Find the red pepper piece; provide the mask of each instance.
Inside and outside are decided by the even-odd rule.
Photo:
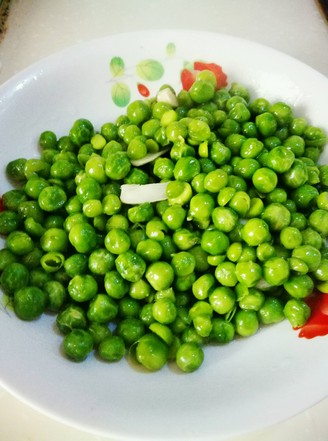
[[[181,75],[181,80],[183,89],[187,91],[191,88],[192,84],[195,82],[196,74],[195,72],[190,71],[190,70],[185,68],[185,69],[182,70]]]
[[[215,74],[217,83],[216,88],[219,89],[227,86],[227,76],[223,71],[221,66],[215,63],[208,63],[197,61],[195,62],[194,63],[194,68],[196,71],[209,70],[213,72]]]

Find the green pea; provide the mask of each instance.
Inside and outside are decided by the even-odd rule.
[[[71,230],[69,232],[69,241],[73,246],[77,252],[82,253],[87,253],[93,250],[97,243],[97,235],[95,229],[89,224],[85,222],[81,222],[72,226]]]
[[[0,284],[2,289],[4,293],[10,296],[14,294],[14,292],[23,287],[27,286],[29,279],[29,272],[27,268],[22,264],[14,261],[7,264],[3,270],[0,279]]]
[[[300,259],[304,261],[307,265],[309,269],[309,271],[315,271],[318,267],[320,264],[321,258],[321,254],[319,250],[314,247],[310,245],[301,245],[301,246],[294,248],[292,252],[292,257],[295,257]]]
[[[74,329],[68,334],[64,337],[63,346],[64,352],[66,356],[76,362],[80,362],[86,359],[92,350],[93,346],[93,340],[92,336],[89,331],[81,329]]]
[[[174,271],[175,275],[179,277],[184,276],[186,276],[190,274],[194,271],[196,264],[196,260],[194,256],[190,253],[186,251],[181,251],[179,252],[174,254],[171,261],[171,265]]]
[[[183,343],[178,349],[176,355],[176,362],[178,366],[183,372],[187,372],[189,373],[193,372],[199,368],[202,364],[204,359],[204,353],[202,349],[199,345],[189,342],[191,343]]]
[[[308,178],[308,172],[307,167],[304,162],[299,159],[295,159],[290,169],[283,173],[282,176],[283,183],[288,187],[293,188],[297,188],[302,185],[305,184]]]
[[[152,219],[154,215],[154,212],[153,207],[150,203],[146,202],[132,207],[128,209],[127,216],[130,222],[135,223],[135,224],[148,221]]]
[[[295,275],[289,278],[289,280],[284,283],[284,287],[288,294],[294,298],[299,299],[308,297],[311,293],[314,287],[314,283],[311,277],[305,273],[301,275]]]
[[[154,175],[158,177],[159,179],[164,180],[169,180],[173,178],[174,164],[174,162],[169,158],[157,158],[154,163],[153,170]]]
[[[174,230],[178,229],[182,227],[187,215],[187,210],[179,205],[173,205],[166,208],[162,216],[162,219],[167,226],[172,230]]]
[[[132,282],[130,285],[129,290],[129,294],[133,299],[140,300],[145,299],[149,297],[152,291],[151,287],[149,283],[143,279],[140,279],[136,282]]]
[[[214,96],[215,92],[215,87],[211,82],[200,79],[196,79],[196,80],[191,87],[189,91],[189,94],[192,100],[196,103],[204,103],[211,100]]]
[[[115,319],[118,313],[118,306],[114,299],[112,299],[109,295],[100,293],[95,295],[91,300],[88,306],[87,313],[87,317],[91,322],[95,322],[101,324],[111,323],[110,322]]]
[[[241,232],[241,237],[248,245],[253,246],[257,246],[269,240],[270,238],[270,234],[268,224],[264,220],[257,218],[252,218],[247,220],[246,224],[242,227]]]
[[[27,254],[33,250],[34,246],[33,240],[31,238],[28,234],[23,231],[17,230],[13,231],[7,236],[6,241],[7,248],[14,254],[20,256]]]
[[[71,140],[75,145],[80,146],[89,142],[92,136],[94,131],[92,123],[89,120],[82,118],[75,121],[71,129],[70,130],[69,135]]]
[[[284,309],[284,306],[280,299],[276,297],[272,297],[268,296],[265,300],[258,312],[259,318],[261,322],[266,325],[277,323],[283,320],[285,317],[283,309]]]
[[[67,299],[67,291],[65,286],[60,282],[55,280],[51,280],[44,285],[44,291],[47,297],[47,310],[57,313],[61,310],[65,303]]]
[[[288,249],[293,249],[298,247],[302,244],[303,238],[302,234],[298,228],[292,226],[288,226],[283,228],[282,228],[280,232],[280,241],[283,246]]]
[[[136,282],[142,277],[146,270],[146,264],[144,260],[137,254],[131,250],[130,250],[118,255],[115,260],[115,265],[117,270],[122,277],[126,280],[130,282]]]
[[[288,263],[284,258],[280,257],[271,257],[264,262],[263,269],[263,276],[267,283],[273,286],[277,286],[282,285],[288,280],[289,276],[289,267]]]
[[[310,226],[319,233],[326,237],[328,236],[328,223],[327,225],[328,217],[328,212],[325,210],[321,209],[317,209],[310,214],[309,219],[308,221]]]
[[[236,265],[232,262],[227,261],[223,261],[223,262],[218,263],[215,269],[215,277],[218,282],[223,286],[228,287],[232,287],[236,285],[238,280],[237,281],[236,270]]]
[[[121,337],[117,336],[108,336],[101,341],[98,347],[98,353],[101,359],[111,362],[115,362],[120,360],[124,357],[126,350],[124,341]]]
[[[187,156],[185,157],[179,158],[175,165],[174,170],[174,177],[176,180],[180,180],[190,182],[194,176],[195,177],[199,172],[200,174],[200,166],[199,161],[195,158],[191,156]]]
[[[83,302],[91,300],[97,293],[98,285],[95,279],[91,275],[87,274],[83,275],[81,274],[73,277],[70,281],[68,285],[68,292],[70,296],[74,301],[79,302]]]
[[[328,259],[324,258],[323,258],[320,263],[320,264],[316,270],[314,271],[314,275],[317,280],[324,281],[324,282],[328,280]]]
[[[212,195],[207,193],[201,193],[194,195],[191,199],[189,204],[188,219],[192,219],[197,222],[200,228],[205,228],[209,225],[212,212],[215,206],[215,201]]]
[[[106,158],[105,167],[105,172],[108,178],[115,180],[121,180],[127,176],[131,168],[131,163],[128,156],[126,152],[117,151],[117,152],[111,154]]]
[[[209,295],[209,301],[214,311],[220,315],[224,315],[231,311],[234,308],[236,300],[236,296],[233,289],[226,286],[216,287]]]
[[[0,234],[4,235],[8,235],[9,233],[14,231],[18,229],[20,221],[19,215],[16,212],[8,210],[7,210],[0,212]]]
[[[228,184],[228,176],[227,172],[221,169],[217,169],[208,173],[204,180],[204,188],[211,193],[217,193]]]
[[[225,344],[231,342],[234,338],[235,334],[235,330],[233,324],[225,319],[216,317],[212,321],[212,329],[209,338],[210,341],[219,344]]]
[[[245,261],[243,262],[239,261],[236,265],[235,269],[236,273],[236,277],[239,282],[242,283],[248,287],[254,287],[260,280],[262,276],[262,270],[261,266],[257,263],[252,261]]]
[[[157,291],[169,288],[173,282],[174,276],[174,271],[170,264],[164,261],[158,261],[150,264],[146,270],[145,276],[150,285]]]
[[[286,302],[283,311],[285,316],[288,320],[292,326],[292,327],[296,329],[304,325],[307,321],[310,316],[311,312],[310,308],[303,300],[299,299],[291,299]]]
[[[124,279],[118,271],[114,270],[109,270],[111,271],[106,272],[104,279],[104,287],[106,292],[111,298],[118,299],[122,298],[129,290],[129,286],[128,282]]]
[[[215,255],[222,254],[226,252],[230,243],[228,236],[223,232],[217,229],[210,229],[204,231],[201,237],[201,241],[200,245],[204,251],[211,255]]]
[[[238,216],[236,212],[230,208],[224,207],[216,207],[212,212],[212,220],[214,225],[216,229],[224,233],[228,233],[232,231],[236,226],[238,221]]]
[[[255,171],[252,177],[252,182],[254,186],[259,192],[264,193],[268,193],[274,190],[278,182],[278,179],[276,173],[272,170],[266,167],[261,167]]]
[[[316,231],[313,229],[309,227],[310,228],[307,228],[301,232],[302,240],[302,244],[305,245],[309,245],[320,250],[322,246],[323,242],[322,236]]]
[[[291,214],[289,210],[283,205],[279,203],[273,203],[265,207],[261,217],[268,224],[269,228],[273,231],[280,231],[284,228],[288,226],[290,223],[291,218]]]
[[[283,173],[288,171],[292,165],[295,159],[295,155],[293,151],[285,147],[281,146],[277,146],[270,151],[267,156],[265,162],[267,167],[271,168],[273,170],[277,173]]]
[[[146,262],[153,262],[157,261],[161,258],[163,251],[161,244],[156,240],[146,238],[148,239],[142,240],[138,243],[138,244],[136,248],[137,254],[141,256]]]
[[[117,228],[112,228],[106,235],[104,240],[104,244],[107,250],[111,253],[117,255],[124,253],[129,250],[131,243],[130,237],[127,232],[121,229]]]
[[[15,314],[22,320],[30,321],[39,318],[45,310],[47,299],[46,295],[43,290],[35,286],[25,286],[15,291],[14,296],[14,301],[13,303]]]
[[[277,121],[274,115],[270,112],[266,111],[256,116],[255,119],[256,125],[260,134],[266,137],[274,135],[277,129]]]
[[[151,371],[156,371],[161,369],[167,361],[168,357],[168,347],[164,341],[159,337],[152,333],[148,333],[141,337],[138,342],[136,348],[136,357],[137,361],[147,369]]]
[[[247,288],[247,293],[240,296],[238,296],[238,304],[240,308],[244,310],[248,310],[259,311],[263,304],[265,300],[265,296],[263,292],[261,290],[254,288]]]
[[[32,177],[33,176],[39,176],[47,179],[49,177],[50,171],[50,164],[41,159],[36,158],[32,158],[27,160],[26,159],[24,166],[24,170],[25,178],[28,179]]]
[[[64,255],[61,253],[56,251],[52,251],[44,254],[40,259],[40,263],[43,269],[48,272],[55,272],[57,271],[63,266],[65,259]]]
[[[243,337],[247,337],[255,334],[258,330],[259,326],[259,322],[256,311],[248,310],[238,310],[234,317],[235,329],[237,334]]]

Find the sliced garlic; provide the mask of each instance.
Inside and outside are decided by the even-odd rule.
[[[156,96],[157,102],[164,102],[169,104],[173,107],[177,107],[178,106],[178,102],[176,94],[173,92],[171,88],[167,87],[168,88],[161,89],[157,94],[157,98]]]
[[[121,187],[121,191],[120,198],[122,202],[126,204],[130,204],[134,205],[146,202],[155,202],[167,199],[166,190],[168,182],[164,182],[162,183],[154,183],[141,185],[135,184],[123,184]]]
[[[166,153],[169,149],[164,149],[154,153],[149,153],[144,157],[140,159],[135,160],[131,160],[131,164],[136,167],[138,167],[153,161],[154,160],[159,157]]]

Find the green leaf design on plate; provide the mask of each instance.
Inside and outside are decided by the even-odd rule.
[[[120,83],[116,83],[112,86],[111,93],[113,101],[118,107],[124,107],[129,103],[131,95],[130,90],[130,89],[125,83],[119,82]]]
[[[113,76],[115,77],[119,77],[123,75],[124,73],[125,65],[123,60],[121,57],[115,56],[117,57],[113,57],[110,61],[110,70]]]
[[[174,56],[176,52],[176,47],[174,43],[172,42],[171,42],[167,44],[166,50],[167,56]]]
[[[140,61],[136,66],[136,74],[141,78],[144,80],[149,81],[153,81],[158,80],[163,76],[164,72],[164,68],[162,64],[160,62],[153,59],[147,59]]]

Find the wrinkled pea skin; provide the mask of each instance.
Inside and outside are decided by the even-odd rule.
[[[0,285],[16,314],[22,320],[31,321],[48,312],[56,315],[56,325],[63,338],[63,352],[71,361],[82,362],[94,351],[98,358],[108,363],[118,362],[128,356],[146,370],[156,372],[173,361],[182,372],[192,373],[204,363],[204,347],[209,344],[218,346],[229,343],[236,337],[251,337],[262,326],[272,325],[286,318],[295,329],[307,322],[311,312],[306,300],[317,290],[328,292],[328,165],[319,164],[321,153],[327,142],[327,134],[300,115],[296,117],[290,104],[282,101],[272,102],[263,97],[252,97],[246,86],[236,82],[217,90],[217,78],[212,70],[205,69],[195,72],[195,80],[189,89],[177,93],[168,85],[173,102],[161,102],[154,98],[133,101],[115,121],[105,121],[98,130],[88,119],[78,118],[67,133],[59,136],[51,130],[44,130],[38,138],[39,158],[16,158],[6,165],[6,175],[16,186],[2,195],[3,209],[0,213],[0,233],[4,240],[4,247],[0,252]],[[122,203],[121,184],[139,184],[141,194],[148,183],[167,182],[166,198],[132,204]]]

